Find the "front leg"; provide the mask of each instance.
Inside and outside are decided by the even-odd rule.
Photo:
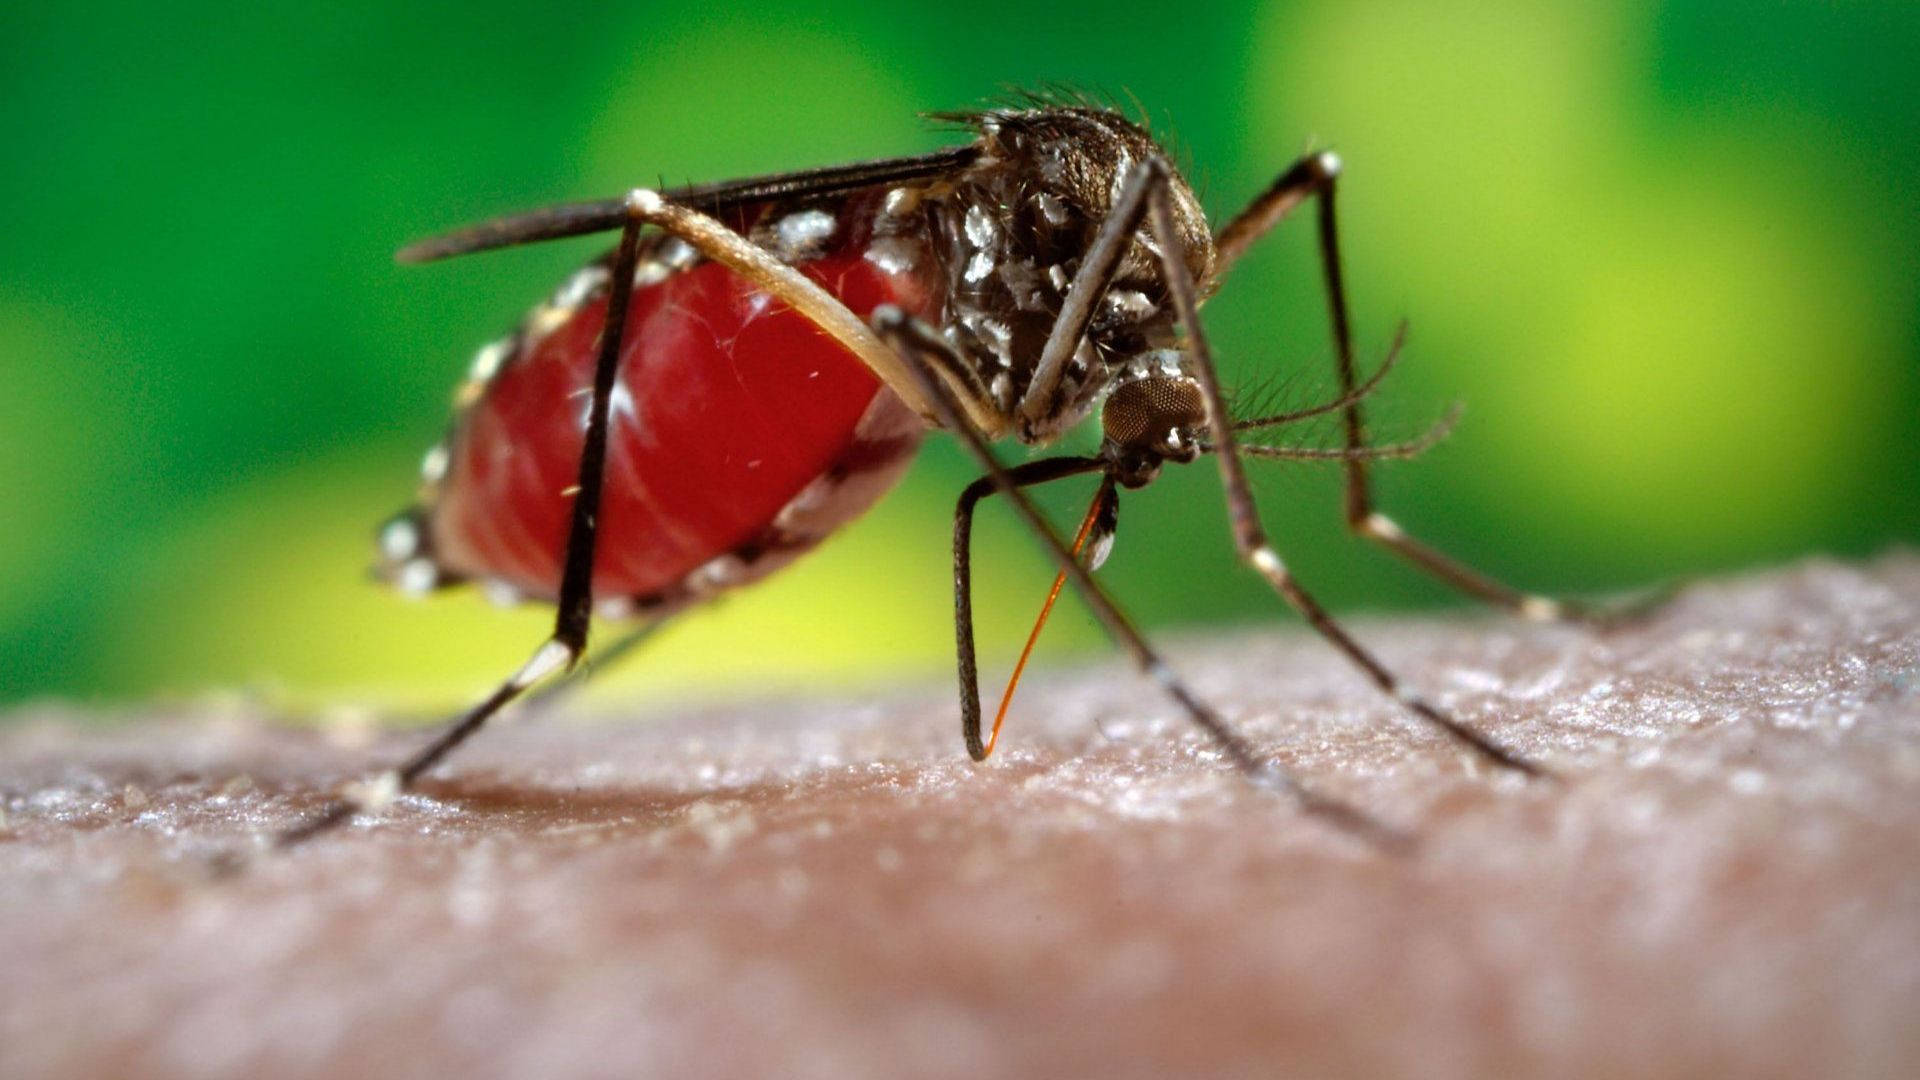
[[[971,759],[984,762],[989,749],[981,734],[981,706],[971,598],[971,534],[975,508],[980,500],[999,490],[995,476],[987,475],[976,480],[964,488],[956,504],[953,531],[954,609],[956,647],[963,739]],[[1100,458],[1060,457],[1031,462],[1006,470],[1008,478],[1017,486],[1026,487],[1099,470],[1105,464]]]

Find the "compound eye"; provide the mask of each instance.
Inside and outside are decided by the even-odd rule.
[[[1183,376],[1151,376],[1122,383],[1110,393],[1103,408],[1102,421],[1105,438],[1122,448],[1147,449],[1179,443],[1178,432],[1199,427],[1205,423],[1206,415],[1204,398],[1197,381]]]

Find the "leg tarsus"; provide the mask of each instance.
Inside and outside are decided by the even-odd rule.
[[[331,800],[313,819],[277,834],[272,840],[276,847],[290,847],[341,824],[357,814],[377,809],[366,796],[370,789],[388,787],[382,780],[393,777],[395,792],[412,787],[406,778],[420,776],[454,748],[448,739],[458,731],[463,739],[480,725],[471,723],[471,711],[397,769],[376,775],[375,779],[348,786],[356,793]],[[549,681],[520,701],[518,714],[523,717],[552,707],[559,699],[577,689],[596,671],[623,659],[655,632],[661,624],[656,621],[630,631],[579,663],[572,664],[564,677]]]
[[[1388,854],[1400,857],[1410,856],[1416,852],[1419,842],[1417,834],[1388,825],[1356,809],[1350,804],[1327,798],[1311,792],[1301,792],[1295,796],[1304,812],[1327,820],[1343,830],[1360,835],[1371,844]]]
[[[1636,594],[1615,600],[1600,602],[1562,601],[1567,608],[1566,619],[1579,623],[1602,635],[1634,629],[1644,625],[1659,615],[1684,589],[1684,582],[1665,582]]]
[[[411,789],[419,777],[432,768],[528,688],[564,668],[570,668],[577,654],[557,638],[549,638],[516,674],[396,768],[350,785],[315,818],[283,831],[275,836],[275,847],[288,848],[330,830],[362,812],[377,812],[396,794]]]
[[[1195,285],[1184,262],[1175,253],[1179,250],[1170,201],[1163,183],[1148,187],[1148,221],[1160,245],[1162,265],[1177,316],[1187,335],[1187,355],[1206,401],[1211,440],[1216,453],[1236,547],[1244,560],[1267,580],[1271,587],[1386,694],[1496,765],[1532,776],[1543,775],[1545,770],[1478,733],[1403,688],[1391,672],[1339,626],[1294,579],[1268,540],[1236,444],[1235,434],[1200,318]],[[1311,169],[1312,190],[1297,195],[1295,202],[1312,192],[1320,195],[1322,242],[1344,396],[1356,394],[1352,351],[1331,216],[1334,168]],[[1365,504],[1365,461],[1348,460],[1350,521]],[[1357,399],[1345,407],[1348,449],[1365,446]],[[1239,218],[1271,226],[1281,212],[1262,216],[1250,212]],[[1238,241],[1243,247],[1258,233],[1250,231]],[[1275,199],[1279,186],[1262,198]],[[1150,182],[1154,173],[1142,173],[1137,175]]]
[[[360,812],[360,807],[354,802],[336,798],[328,803],[319,814],[300,824],[284,830],[274,836],[273,846],[280,849],[290,848],[344,823]]]

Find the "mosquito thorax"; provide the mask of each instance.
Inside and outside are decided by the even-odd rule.
[[[926,190],[923,204],[933,250],[947,277],[943,332],[974,368],[976,391],[1007,421],[1007,429],[1029,444],[1046,444],[1085,417],[1126,361],[1174,344],[1174,317],[1162,264],[1144,228],[1125,253],[1052,399],[1024,415],[1021,405],[1075,274],[1136,165],[1165,153],[1145,129],[1110,110],[1083,106],[995,110],[956,118],[977,130],[981,157],[956,177]],[[1203,296],[1210,289],[1216,254],[1206,219],[1187,183],[1175,174],[1170,185],[1180,252]]]
[[[1126,487],[1137,488],[1153,480],[1164,462],[1190,462],[1198,456],[1201,436],[1206,420],[1205,396],[1198,381],[1185,371],[1181,351],[1161,348],[1129,360],[1114,377],[1102,411],[1103,442],[1101,452],[1117,482]]]

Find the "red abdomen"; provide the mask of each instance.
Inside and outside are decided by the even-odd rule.
[[[631,302],[611,411],[609,450],[593,579],[596,599],[630,598],[642,610],[666,609],[707,591],[757,578],[782,564],[870,505],[903,471],[925,428],[861,361],[805,319],[720,265],[702,262],[676,271],[660,261],[678,242],[655,242]],[[536,311],[456,425],[438,469],[443,473],[422,514],[438,579],[479,578],[537,597],[553,598],[560,580],[597,347],[607,303],[603,269],[583,301]],[[913,266],[867,258],[867,236],[849,231],[822,254],[796,264],[859,315],[887,302],[930,317],[937,293],[924,278],[926,259]]]

